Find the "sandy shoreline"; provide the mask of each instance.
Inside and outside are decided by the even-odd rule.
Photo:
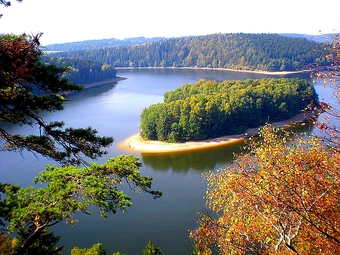
[[[126,151],[145,153],[161,153],[178,152],[198,150],[202,150],[202,149],[219,147],[241,142],[246,139],[257,134],[259,129],[260,128],[252,128],[254,129],[249,129],[244,134],[240,134],[199,141],[191,141],[183,143],[169,143],[158,141],[146,141],[138,133],[133,135],[122,142],[118,147]],[[238,70],[219,68],[213,68],[179,67],[164,67],[166,68],[158,67],[134,68],[130,68],[116,68],[117,70],[122,69],[197,69],[222,70],[228,71],[255,73],[273,75],[281,75],[305,72],[306,71],[284,72],[253,71],[243,70]],[[307,118],[304,114],[300,114],[288,120],[273,123],[273,126],[281,126],[279,127],[291,126],[297,123],[305,122]],[[82,85],[84,89],[90,88],[127,79],[124,77],[115,77],[115,78],[103,81],[90,83]]]
[[[236,72],[253,73],[263,74],[272,75],[285,75],[299,73],[307,72],[309,70],[297,71],[279,71],[275,72],[256,70],[257,71],[245,70],[226,69],[224,68],[208,68],[188,67],[117,67],[116,70],[141,69],[192,69],[213,70],[219,70]],[[85,89],[90,88],[110,83],[115,82],[121,81],[127,79],[126,77],[116,77],[114,78],[102,81],[84,84],[82,84],[84,90]],[[181,86],[181,84],[178,85]]]
[[[225,146],[232,144],[241,142],[257,134],[260,128],[251,128],[253,129],[248,129],[246,133],[221,137],[217,138],[200,141],[191,141],[183,143],[170,143],[158,141],[145,140],[141,137],[139,133],[133,135],[122,142],[118,147],[123,150],[131,152],[150,153],[161,153],[178,152],[200,150],[209,148],[213,148]],[[301,123],[306,122],[311,115],[307,116],[304,114],[299,114],[290,119],[283,121],[271,123],[274,127],[291,127],[297,123]]]
[[[207,70],[218,70],[235,72],[252,73],[260,74],[273,75],[284,75],[302,73],[309,72],[309,70],[293,71],[272,71],[252,70],[241,70],[222,68],[214,68],[194,67],[115,67],[116,70],[121,70],[140,69],[180,69]]]
[[[208,68],[188,67],[140,67],[136,68],[126,67],[122,67],[120,68],[115,68],[116,70],[141,69],[192,69],[213,70],[220,70],[238,72],[250,73],[254,73],[272,75],[285,75],[297,73],[302,73],[307,71],[282,71],[274,72],[264,71],[256,70],[258,71],[242,70],[229,69],[221,68]],[[126,77],[116,77],[114,78],[102,81],[84,84],[80,84],[84,87],[82,88],[85,89],[94,87],[110,83],[115,82],[121,81],[127,79]],[[181,86],[181,84],[178,85]]]

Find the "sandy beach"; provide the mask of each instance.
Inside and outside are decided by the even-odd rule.
[[[193,141],[182,143],[170,143],[158,141],[145,140],[141,137],[139,133],[137,133],[123,141],[118,147],[124,150],[130,152],[153,153],[161,153],[178,152],[200,150],[209,148],[213,148],[221,146],[225,146],[230,144],[239,142],[245,139],[244,135],[239,135],[239,137],[231,136],[226,136],[218,138],[208,140],[200,141]]]
[[[218,70],[235,72],[250,73],[263,74],[276,76],[281,75],[295,74],[300,73],[308,72],[311,70],[291,71],[273,71],[253,70],[242,70],[234,69],[222,68],[194,67],[115,67],[116,70],[120,70],[137,69],[191,69],[196,70],[194,69],[205,70]]]
[[[254,128],[252,129],[248,129],[245,133],[241,134],[234,135],[199,141],[190,141],[182,143],[170,143],[158,141],[145,140],[141,137],[139,133],[133,135],[122,142],[118,147],[126,151],[132,152],[149,153],[161,153],[178,152],[200,150],[230,145],[230,144],[242,142],[244,140],[257,134],[260,128]],[[282,127],[291,126],[297,123],[305,122],[308,118],[304,114],[300,114],[288,120],[279,122],[272,123],[273,126],[278,126]],[[82,84],[84,89],[90,88],[101,85],[120,81],[128,78],[122,77],[115,77],[115,78],[103,81],[90,83],[86,84]],[[296,73],[304,71],[290,72],[274,72],[258,71],[236,70],[229,69],[215,68],[215,70],[222,70],[240,72],[246,72],[259,73],[273,75],[278,75]],[[210,68],[188,68],[184,67],[183,69],[212,69]],[[115,68],[118,69],[130,69],[128,68]]]
[[[209,148],[213,148],[225,146],[236,143],[241,142],[253,136],[257,135],[259,128],[254,128],[246,130],[247,132],[240,134],[228,136],[225,136],[217,138],[200,141],[192,141],[181,143],[170,143],[158,141],[149,140],[145,140],[141,137],[139,133],[133,135],[122,142],[118,147],[126,151],[132,152],[149,153],[161,153],[178,152],[200,150]],[[311,115],[312,114],[299,114],[290,119],[283,121],[271,123],[274,127],[291,127],[296,124],[306,122]]]

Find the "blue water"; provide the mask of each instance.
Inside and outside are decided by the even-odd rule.
[[[238,153],[243,144],[237,144],[227,147],[203,151],[153,155],[134,153],[138,156],[143,164],[141,169],[142,175],[153,176],[153,188],[163,192],[163,197],[155,200],[145,194],[136,195],[130,192],[126,186],[122,188],[132,195],[133,207],[129,208],[126,213],[118,213],[105,219],[100,218],[95,209],[92,216],[77,214],[79,221],[74,227],[61,223],[51,229],[61,236],[60,245],[64,246],[64,253],[68,254],[72,247],[88,248],[97,243],[102,243],[108,254],[118,251],[131,255],[140,254],[148,241],[152,240],[166,254],[190,254],[191,246],[187,231],[194,229],[196,225],[197,212],[201,211],[204,207],[204,197],[206,189],[206,184],[200,175],[205,171],[220,168],[232,161],[234,152]],[[274,77],[268,75],[217,70],[180,69],[143,69],[139,70],[119,70],[117,75],[128,79],[121,81],[85,90],[80,93],[69,95],[65,104],[65,110],[61,112],[44,114],[47,121],[64,120],[67,126],[78,127],[94,126],[98,131],[100,135],[111,136],[115,137],[115,142],[108,150],[108,154],[97,162],[102,162],[119,154],[128,154],[118,148],[119,143],[128,137],[138,132],[140,115],[142,110],[152,104],[162,102],[164,92],[171,90],[188,83],[192,84],[202,79],[224,80]],[[0,181],[15,183],[24,186],[32,185],[32,178],[44,169],[45,165],[54,163],[44,158],[27,153],[20,154],[7,152],[0,154]],[[39,131],[28,127],[12,127],[13,132],[27,133]],[[296,74],[288,76],[309,78],[307,75]],[[327,91],[324,96],[329,96]]]

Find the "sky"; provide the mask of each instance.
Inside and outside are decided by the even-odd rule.
[[[30,34],[44,33],[40,40],[43,45],[98,39],[107,39],[111,38],[122,39],[143,36],[148,38],[153,37],[175,37],[221,33],[296,33],[313,35],[340,32],[340,0],[325,0],[321,1],[313,0],[198,0],[66,0],[25,0],[21,3],[11,0],[12,6],[8,7],[0,6],[0,12],[3,16],[0,20],[0,33],[9,33],[20,34],[24,32]]]

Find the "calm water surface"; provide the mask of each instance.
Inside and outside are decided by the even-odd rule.
[[[162,198],[154,200],[146,194],[131,194],[134,206],[128,209],[126,213],[118,213],[105,219],[100,218],[94,209],[92,216],[78,214],[79,223],[74,226],[70,226],[62,223],[50,229],[61,236],[60,245],[64,246],[64,254],[69,254],[70,249],[75,246],[81,248],[90,247],[96,243],[102,243],[109,255],[118,250],[129,255],[140,254],[148,241],[152,240],[166,255],[179,254],[190,254],[191,244],[188,238],[188,231],[194,229],[196,225],[195,220],[198,212],[204,208],[204,197],[207,185],[201,177],[202,172],[220,168],[231,162],[234,153],[239,152],[243,144],[241,143],[227,147],[202,151],[169,154],[165,155],[143,154],[135,153],[144,165],[141,169],[142,174],[154,177],[153,188],[163,192]],[[194,83],[202,79],[226,80],[256,78],[268,78],[273,76],[248,73],[207,70],[149,69],[145,70],[119,70],[118,75],[127,78],[126,80],[85,90],[80,93],[68,96],[64,111],[57,113],[51,113],[45,114],[46,120],[64,120],[67,126],[78,127],[94,126],[98,131],[100,135],[113,136],[115,141],[108,151],[108,155],[97,161],[100,163],[119,154],[128,154],[118,148],[119,143],[128,137],[138,132],[140,115],[142,110],[152,104],[162,102],[164,92],[171,90],[188,83]],[[45,164],[55,164],[43,158],[26,153],[22,155],[15,153],[0,153],[0,181],[14,183],[24,186],[32,185],[32,178],[44,169]],[[37,129],[13,127],[12,132],[28,133],[37,132]],[[288,76],[307,78],[309,76],[300,74]]]

